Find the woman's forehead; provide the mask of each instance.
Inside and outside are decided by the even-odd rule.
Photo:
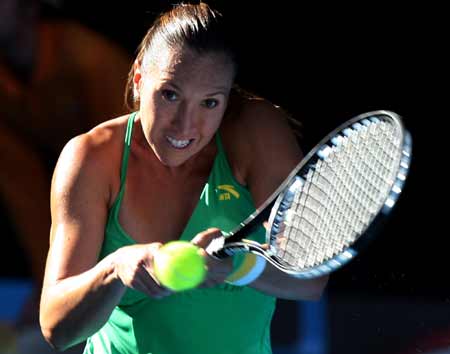
[[[179,50],[169,49],[164,53],[160,53],[151,63],[149,67],[151,76],[155,75],[163,79],[173,79],[179,81],[184,81],[191,80],[208,83],[213,83],[225,85],[231,84],[234,68],[231,60],[225,53],[211,52],[199,53],[190,49],[186,48]]]

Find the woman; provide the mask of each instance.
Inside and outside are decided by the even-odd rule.
[[[61,154],[52,183],[52,219],[51,242],[41,304],[41,327],[46,338],[55,348],[64,349],[87,338],[86,353],[270,353],[270,324],[277,297],[292,299],[316,299],[324,289],[326,279],[306,281],[289,278],[259,260],[256,267],[247,267],[246,259],[217,261],[203,253],[208,265],[208,276],[199,289],[175,294],[160,286],[153,272],[152,261],[162,244],[177,239],[190,240],[203,249],[222,231],[228,231],[250,214],[278,185],[301,158],[301,153],[281,111],[265,101],[248,99],[232,90],[236,67],[222,28],[220,16],[205,4],[178,6],[158,18],[145,37],[131,72],[126,96],[132,103],[133,113],[104,123],[69,142]],[[251,238],[264,241],[263,227]]]

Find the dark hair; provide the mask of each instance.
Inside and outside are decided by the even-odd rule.
[[[171,49],[179,49],[184,46],[188,46],[192,50],[200,54],[215,52],[225,54],[231,61],[234,67],[235,73],[237,68],[234,51],[228,38],[226,29],[220,13],[212,9],[205,3],[197,4],[181,4],[177,5],[171,10],[161,14],[154,22],[152,26],[146,34],[138,48],[137,60],[142,64],[145,57],[161,44]],[[133,87],[134,65],[129,72],[125,93],[125,104],[129,110],[137,110],[139,102],[134,98],[133,91]]]

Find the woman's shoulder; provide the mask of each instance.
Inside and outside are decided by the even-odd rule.
[[[90,153],[97,154],[105,153],[109,154],[114,151],[119,147],[121,151],[122,149],[129,115],[125,115],[105,121],[96,126],[84,134],[82,134],[73,139],[79,143],[81,148],[87,149]]]
[[[128,116],[123,116],[102,123],[86,133],[77,136],[73,138],[66,144],[61,153],[56,166],[53,179],[55,188],[78,184],[109,196],[118,189],[120,182],[120,165],[121,165],[125,134]]]
[[[285,124],[288,120],[289,116],[284,109],[264,98],[247,93],[243,93],[240,91],[235,91],[230,96],[229,107],[227,111],[227,120],[230,125],[234,125],[240,127],[239,131],[250,133],[261,130],[261,129],[270,131],[270,127],[274,124]]]
[[[277,141],[282,143],[282,138],[287,137],[290,142],[295,135],[292,123],[293,119],[288,114],[286,110],[266,99],[248,94],[234,93],[230,96],[229,107],[227,110],[222,129],[224,138],[236,142],[241,141],[240,145],[242,149],[248,150],[260,145],[264,147],[264,142]]]
[[[297,161],[301,153],[294,133],[289,123],[289,116],[283,109],[267,100],[262,98],[241,96],[232,100],[229,115],[225,121],[222,130],[222,134],[226,151],[235,174],[247,183],[249,176],[259,169],[279,164],[286,164],[289,169],[293,165],[292,161]]]
[[[126,127],[129,115],[125,115],[120,117],[103,122],[85,133],[72,138],[64,147],[58,160],[69,160],[75,162],[80,168],[87,169],[94,169],[107,171],[111,168],[115,168],[118,162],[120,163],[124,142]]]

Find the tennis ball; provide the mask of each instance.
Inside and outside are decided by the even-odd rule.
[[[154,271],[157,278],[162,285],[173,291],[181,291],[194,288],[204,281],[206,273],[206,263],[200,252],[200,248],[190,242],[184,241],[171,241],[161,247],[154,257]]]

